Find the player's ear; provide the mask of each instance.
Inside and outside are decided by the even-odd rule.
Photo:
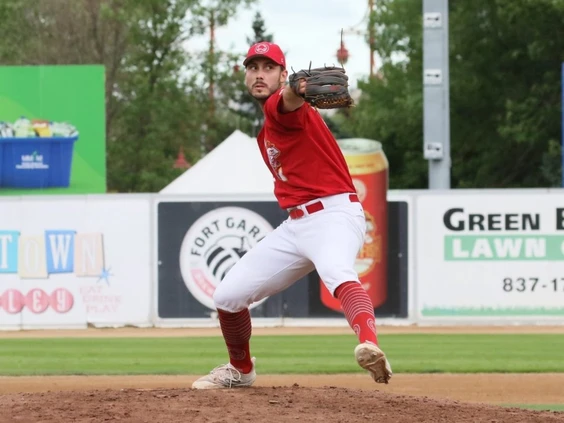
[[[286,82],[288,75],[288,71],[285,69],[283,69],[280,75],[280,83],[282,84]]]

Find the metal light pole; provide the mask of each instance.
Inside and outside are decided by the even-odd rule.
[[[451,166],[450,149],[450,128],[449,79],[448,0],[423,0],[423,72],[424,102],[423,106],[424,116],[424,156],[429,162],[429,189],[450,189],[450,170]]]
[[[369,38],[370,60],[370,77],[372,78],[374,76],[375,58],[374,60],[375,48],[374,44],[375,42],[375,32],[374,25],[372,25],[372,15],[374,11],[374,0],[369,0]]]

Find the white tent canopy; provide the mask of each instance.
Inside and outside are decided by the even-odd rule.
[[[256,139],[252,138],[237,129],[226,139],[189,169],[160,191],[163,194],[188,194],[221,195],[247,194],[256,195],[271,195],[273,199],[273,177],[263,161]]]

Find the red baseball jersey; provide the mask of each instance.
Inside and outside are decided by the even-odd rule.
[[[321,197],[344,193],[352,193],[356,192],[344,157],[338,144],[317,110],[307,103],[293,112],[281,113],[283,88],[269,97],[263,108],[265,119],[264,125],[257,137],[257,141],[262,155],[274,178],[274,193],[281,207],[287,209]]]

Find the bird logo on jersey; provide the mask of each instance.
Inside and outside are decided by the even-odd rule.
[[[286,177],[283,173],[282,166],[279,160],[280,152],[272,142],[265,140],[265,147],[269,162],[270,165],[273,170],[278,178],[283,181],[287,181]]]

